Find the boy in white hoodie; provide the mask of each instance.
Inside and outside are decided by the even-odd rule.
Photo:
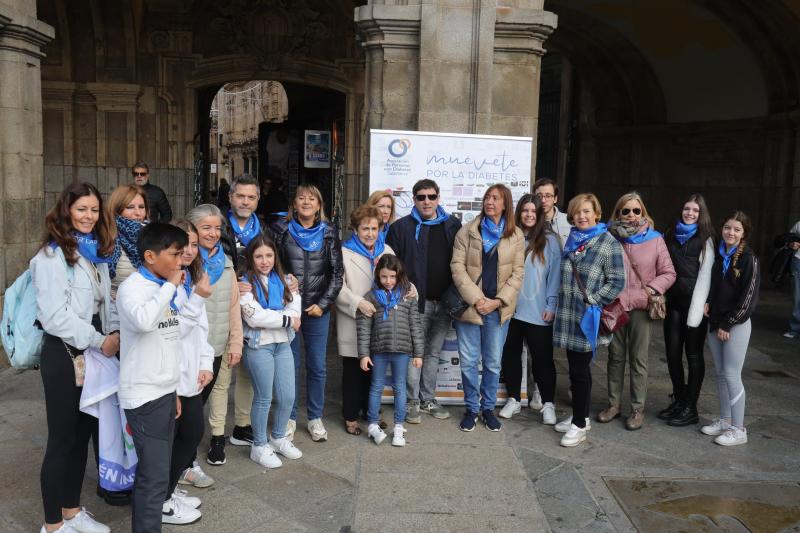
[[[172,445],[176,415],[180,417],[180,404],[176,394],[180,376],[180,323],[175,298],[177,287],[182,284],[183,272],[180,266],[182,250],[188,241],[187,234],[177,227],[161,223],[155,223],[144,227],[136,244],[142,256],[142,266],[119,286],[116,303],[120,318],[120,382],[118,396],[132,431],[138,462],[132,501],[132,529],[134,533],[161,531],[163,505],[167,499]]]

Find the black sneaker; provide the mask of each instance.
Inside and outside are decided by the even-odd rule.
[[[126,506],[131,504],[131,491],[109,491],[103,488],[98,484],[96,487],[96,492],[97,496],[103,499],[106,504],[113,506]]]
[[[500,421],[496,418],[493,410],[486,409],[482,411],[482,416],[486,429],[491,431],[496,432],[500,431],[501,427]]]
[[[212,436],[211,439],[209,451],[207,455],[207,462],[212,465],[222,465],[226,463],[225,448],[225,436]]]
[[[250,446],[253,442],[253,437],[252,428],[249,424],[248,426],[235,426],[232,433],[231,437],[229,439],[230,443],[237,446]]]
[[[473,431],[475,429],[477,420],[477,414],[466,410],[460,423],[459,427],[462,431],[469,432]]]

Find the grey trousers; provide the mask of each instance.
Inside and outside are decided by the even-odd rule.
[[[425,336],[425,348],[422,368],[418,369],[409,364],[407,375],[407,396],[408,402],[417,401],[427,401],[435,399],[435,395],[440,355],[446,335],[451,326],[451,319],[440,302],[426,300],[424,313],[422,317],[422,323]]]
[[[731,419],[731,424],[740,428],[744,427],[745,400],[746,396],[741,376],[747,349],[751,333],[751,323],[749,318],[746,322],[733,326],[730,331],[730,339],[724,342],[718,339],[716,331],[708,333],[707,338],[710,350],[713,357],[716,373],[720,407],[720,418]]]
[[[176,408],[176,393],[170,393],[134,409],[126,409],[125,414],[133,435],[133,439],[138,461],[132,498],[132,533],[156,533],[162,531],[162,507],[167,498],[170,473],[170,465],[174,435]]]

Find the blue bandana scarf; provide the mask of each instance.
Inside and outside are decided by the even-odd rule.
[[[215,247],[215,252],[213,256],[209,256],[209,251],[202,247],[200,247],[200,253],[203,263],[204,270],[209,274],[211,284],[214,285],[221,277],[225,267],[225,255],[219,242]]]
[[[581,231],[576,227],[572,227],[563,252],[564,257],[566,257],[577,250],[587,242],[593,238],[607,231],[609,227],[604,223],[599,223],[585,231]]]
[[[97,249],[98,242],[93,232],[87,234],[73,230],[72,234],[76,240],[78,253],[87,260],[95,265],[102,263],[109,263],[109,274],[112,279],[115,277],[116,265],[119,259],[121,253],[121,249],[119,245],[115,243],[115,247],[110,256],[107,257],[99,256]]]
[[[388,236],[389,228],[390,224],[386,223],[381,230],[378,235],[376,247],[378,242],[382,245],[380,246],[384,245]]]
[[[599,333],[600,321],[602,312],[600,307],[596,305],[589,305],[587,304],[580,323],[580,327],[592,349],[593,359],[596,354],[597,340]]]
[[[371,254],[364,244],[360,240],[354,232],[350,238],[343,243],[342,246],[368,259],[370,262],[373,271],[377,260],[384,251],[385,247],[385,242],[381,241],[380,238],[376,241],[373,252]]]
[[[722,267],[722,273],[724,278],[730,266],[732,258],[736,251],[738,247],[733,247],[730,251],[726,252],[726,246],[725,242],[721,240],[719,244],[718,251],[722,258],[723,262]]]
[[[381,288],[377,288],[372,289],[376,299],[384,308],[383,316],[383,320],[387,320],[389,315],[390,310],[398,305],[402,298],[402,292],[399,287],[396,287],[391,291]]]
[[[690,239],[696,234],[698,226],[697,223],[691,224],[686,224],[679,220],[676,224],[674,234],[675,238],[680,244],[682,246]]]
[[[251,276],[249,279],[243,276],[242,281],[248,282],[254,287],[256,299],[263,309],[269,309],[279,311],[284,309],[283,297],[284,293],[284,284],[279,275],[272,269],[267,278],[267,293],[265,296],[261,281],[255,279]]]
[[[321,221],[319,224],[308,229],[305,228],[294,219],[291,219],[288,224],[288,231],[299,246],[304,250],[308,252],[314,252],[318,251],[322,248],[324,233],[327,224]]]
[[[449,216],[441,206],[437,206],[436,217],[431,220],[423,220],[420,215],[415,205],[410,212],[411,216],[417,223],[415,234],[415,238],[418,242],[420,232],[422,225],[432,226],[433,225],[437,225],[446,221]]]
[[[240,228],[235,216],[232,210],[228,210],[228,220],[237,241],[246,247],[254,237],[256,237],[261,231],[260,221],[257,215],[252,214],[248,220],[244,228]]]
[[[161,287],[167,281],[160,278],[155,275],[149,270],[143,266],[138,267],[138,271],[143,277],[149,281],[156,283]],[[171,309],[177,312],[178,310],[175,300],[178,291],[175,291],[171,299],[170,304]]]
[[[495,224],[489,217],[484,216],[481,221],[480,228],[482,239],[484,253],[488,253],[495,247],[502,237],[505,227],[505,219],[501,218],[499,224]]]
[[[138,269],[142,264],[139,251],[136,244],[140,233],[144,226],[141,222],[135,220],[127,219],[117,215],[115,219],[118,235],[117,240],[119,244],[125,252],[129,260],[134,268]]]
[[[184,267],[184,287],[187,297],[191,296],[193,288],[193,282],[189,268]]]

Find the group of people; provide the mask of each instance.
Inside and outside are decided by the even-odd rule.
[[[91,352],[120,360],[118,397],[131,431],[138,461],[132,495],[103,492],[107,502],[131,501],[133,531],[159,531],[162,523],[187,525],[201,518],[200,500],[177,486],[209,487],[214,483],[195,457],[207,423],[212,433],[206,463],[224,465],[227,444],[250,447],[250,459],[267,470],[303,456],[295,444],[301,362],[305,364],[306,428],[314,443],[328,440],[324,414],[329,324],[335,307],[337,344],[342,363],[342,416],[347,434],[359,436],[365,419],[367,436],[378,445],[387,438],[380,402],[389,368],[394,395],[393,446],[405,446],[406,424],[421,424],[423,414],[446,420],[451,413],[436,400],[436,382],[443,341],[452,323],[456,330],[465,406],[459,429],[473,432],[479,420],[490,432],[502,429],[495,412],[501,372],[510,397],[497,415],[509,419],[522,409],[522,345],[527,342],[533,380],[527,390],[544,423],[563,433],[561,446],[579,446],[590,429],[591,365],[599,345],[608,345],[608,406],[597,415],[597,422],[610,422],[621,414],[625,365],[629,362],[631,389],[627,429],[638,430],[644,422],[650,325],[662,305],[673,402],[658,415],[674,427],[698,423],[697,401],[704,374],[702,349],[706,338],[715,360],[721,417],[700,430],[722,445],[745,444],[743,366],[759,284],[759,262],[746,243],[751,231],[749,217],[738,211],[724,218],[718,239],[705,202],[698,193],[689,197],[662,236],[637,192],[621,196],[605,224],[597,196],[581,193],[570,200],[566,213],[558,211],[558,186],[544,178],[514,206],[510,189],[501,183],[486,187],[480,214],[465,224],[442,208],[439,185],[426,178],[414,184],[412,213],[396,220],[393,193],[378,190],[350,214],[350,236],[343,242],[326,217],[322,195],[314,185],[298,185],[287,213],[268,224],[256,214],[260,193],[258,180],[244,174],[231,182],[227,213],[210,204],[199,205],[171,224],[151,220],[152,201],[138,179],[142,165],[136,164],[133,184],[118,187],[105,202],[97,188],[84,182],[68,185],[48,214],[41,248],[31,262],[40,322],[46,336],[41,363],[49,436],[41,473],[46,532],[108,532],[79,504],[89,442],[98,422],[78,409],[82,390],[78,360]],[[566,348],[573,415],[556,420],[554,346]],[[623,308],[629,322],[612,332],[600,327],[608,307]],[[226,439],[227,402],[235,373],[234,427]],[[688,362],[688,379],[684,379],[683,356]]]

